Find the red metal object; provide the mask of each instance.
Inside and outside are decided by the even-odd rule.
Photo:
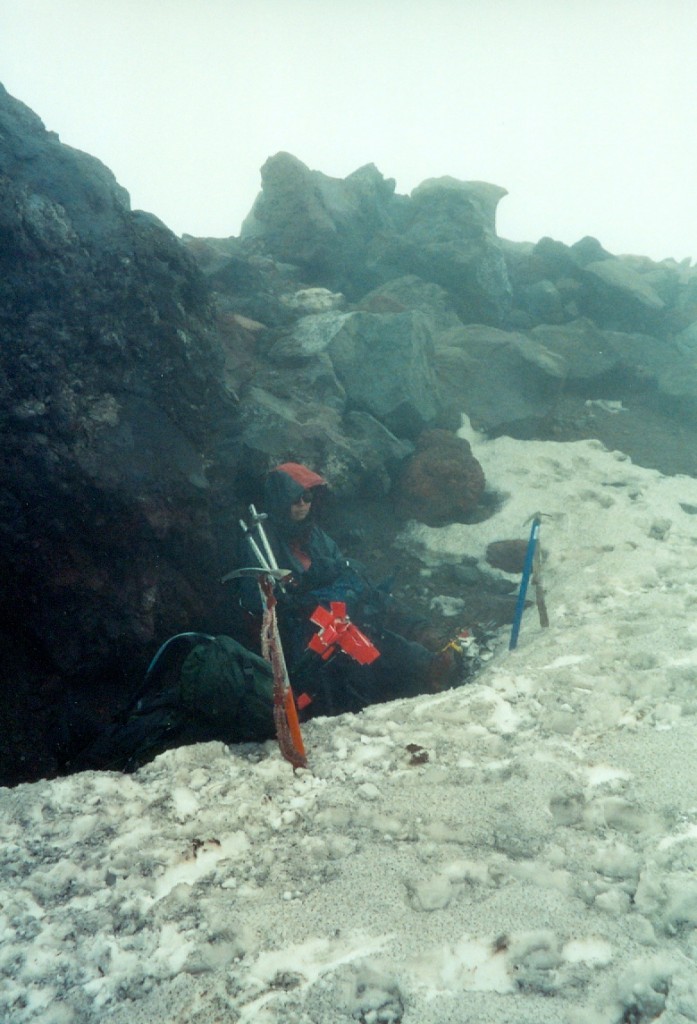
[[[313,636],[307,647],[320,654],[323,660],[327,660],[338,648],[361,664],[370,664],[380,656],[380,652],[362,632],[349,621],[345,602],[331,602],[329,609],[318,605],[309,620],[320,627],[319,632]]]

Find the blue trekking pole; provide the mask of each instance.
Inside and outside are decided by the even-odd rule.
[[[531,531],[526,551],[522,577],[517,600],[513,621],[509,646],[509,650],[513,650],[517,644],[529,581],[532,573],[539,536],[541,521],[540,515],[538,512],[533,518]]]

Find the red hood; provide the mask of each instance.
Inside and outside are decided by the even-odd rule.
[[[321,476],[304,465],[292,462],[287,462],[274,467],[273,472],[281,471],[285,473],[301,486],[303,490],[310,489],[317,486],[326,486],[326,480]]]
[[[273,516],[280,522],[287,516],[291,504],[298,501],[303,492],[314,488],[325,487],[326,483],[323,477],[301,464],[289,462],[277,466],[268,474],[265,484],[265,491],[266,511]]]

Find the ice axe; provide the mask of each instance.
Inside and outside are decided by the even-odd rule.
[[[259,565],[237,569],[226,575],[221,582],[237,578],[253,577],[257,581],[262,599],[263,613],[261,636],[262,655],[272,666],[274,685],[274,721],[281,754],[296,768],[307,767],[307,757],[302,737],[293,693],[289,678],[278,627],[274,589],[275,583],[283,589],[283,581],[290,578],[291,571],[279,568],[263,527],[264,513],[258,513],[254,505],[250,505],[251,529],[242,518],[239,522],[254,555],[258,559]]]
[[[533,515],[530,534],[525,556],[522,576],[513,620],[509,646],[509,650],[516,649],[528,587],[531,577],[536,593],[536,600],[541,626],[545,627],[550,626],[544,596],[544,590],[542,585],[539,540],[541,521],[543,513],[538,512]]]
[[[256,566],[240,568],[229,573],[223,578],[222,582],[237,578],[255,578],[262,596],[263,612],[261,636],[262,656],[271,664],[274,683],[273,693],[274,699],[273,713],[279,747],[283,756],[296,768],[307,767],[307,759],[292,688],[290,682],[277,623],[274,584],[290,577],[290,570]]]

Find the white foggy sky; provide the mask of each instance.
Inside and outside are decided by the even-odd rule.
[[[426,178],[446,175],[501,184],[510,193],[500,202],[496,227],[501,237],[532,242],[547,234],[569,244],[590,233],[612,252],[645,254],[655,259],[697,257],[697,59],[697,0],[0,0],[0,81],[67,143],[101,158],[130,193],[133,207],[152,211],[179,234],[225,236],[238,233],[260,187],[259,169],[269,155],[286,149],[314,169],[340,178],[371,161],[406,194]]]

